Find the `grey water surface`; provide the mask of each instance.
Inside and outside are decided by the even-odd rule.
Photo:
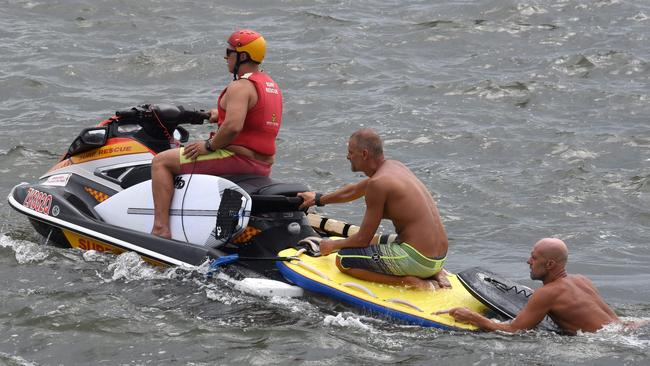
[[[543,237],[558,236],[570,245],[570,271],[588,275],[618,315],[629,320],[650,319],[650,3],[645,0],[453,0],[445,1],[387,0],[331,1],[319,0],[245,1],[97,0],[3,0],[0,6],[0,193],[4,198],[16,183],[35,180],[52,165],[82,128],[92,126],[120,109],[147,102],[180,104],[193,108],[210,108],[230,78],[223,59],[226,37],[237,28],[256,28],[269,43],[264,67],[284,90],[285,108],[273,178],[302,182],[321,192],[360,179],[345,159],[347,137],[359,127],[373,127],[384,137],[386,156],[404,161],[435,195],[451,242],[447,267],[454,272],[478,265],[532,286],[525,261],[534,242]],[[376,319],[324,298],[266,299],[241,293],[222,281],[206,281],[199,274],[176,269],[158,270],[129,255],[115,256],[44,246],[27,221],[1,200],[0,211],[0,365],[408,364],[493,365],[647,365],[650,361],[650,328],[612,329],[570,337],[534,332],[515,335],[440,331]],[[358,224],[363,214],[363,201],[319,208],[322,214]],[[205,137],[213,126],[198,126],[191,131],[196,138]]]

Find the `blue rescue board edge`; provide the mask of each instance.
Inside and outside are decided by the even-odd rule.
[[[393,309],[388,308],[374,303],[368,302],[352,295],[339,291],[321,283],[307,278],[288,268],[284,262],[278,261],[276,264],[284,278],[298,286],[306,290],[326,295],[360,307],[369,310],[401,320],[408,323],[428,327],[434,327],[442,330],[459,331],[472,331],[442,324]]]

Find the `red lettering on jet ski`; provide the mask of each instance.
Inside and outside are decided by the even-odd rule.
[[[79,159],[84,160],[89,160],[96,157],[98,150],[92,150],[92,151],[80,154],[78,157]]]
[[[101,155],[107,155],[117,153],[127,153],[131,151],[133,149],[132,146],[116,146],[114,147],[110,147],[102,148],[99,153]]]
[[[121,146],[112,146],[99,148],[86,153],[79,154],[79,159],[84,160],[90,160],[96,158],[104,157],[107,155],[111,155],[115,154],[118,155],[130,153],[133,150],[133,146]]]
[[[107,246],[91,240],[89,239],[83,238],[79,238],[78,242],[79,246],[80,249],[87,250],[94,250],[100,252],[111,252],[114,250],[109,246]]]
[[[49,214],[53,199],[51,194],[47,194],[32,188],[29,188],[26,198],[23,202],[23,206],[40,213]]]
[[[113,138],[108,141],[107,145],[93,150],[70,157],[73,163],[79,163],[87,161],[116,156],[139,153],[153,152],[141,143],[125,138]]]

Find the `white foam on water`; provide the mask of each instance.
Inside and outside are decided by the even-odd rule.
[[[628,17],[627,19],[639,22],[642,22],[647,20],[650,19],[650,17],[643,12],[642,11],[632,16],[634,17]]]
[[[648,351],[650,344],[650,339],[642,339],[638,337],[644,334],[647,338],[650,327],[650,318],[622,317],[621,319],[622,323],[608,324],[596,333],[583,333],[585,337],[598,341],[609,343],[621,346],[635,348],[644,351]]]
[[[206,297],[210,300],[218,302],[226,305],[243,304],[250,302],[246,297],[239,292],[233,291],[230,282],[232,278],[223,273],[216,273],[213,278],[213,280],[206,284],[204,281],[197,279],[196,284],[204,289]],[[236,295],[238,293],[241,295]]]
[[[11,361],[6,364],[13,364],[23,366],[37,366],[38,364],[27,360],[22,357],[8,354],[3,352],[0,352],[0,363],[1,361],[4,365],[4,362],[9,361]]]
[[[223,304],[227,305],[242,304],[247,302],[240,297],[232,296],[232,294],[226,293],[223,290],[223,288],[218,288],[206,288],[205,293],[207,299]]]
[[[287,310],[293,313],[307,314],[314,313],[318,313],[321,311],[309,302],[299,298],[274,296],[267,299],[270,304],[278,305]]]
[[[648,323],[650,319],[628,318],[620,318],[624,322],[634,321],[647,324],[636,327],[627,327],[621,324],[611,324],[594,333],[578,332],[576,336],[570,337],[558,335],[550,335],[539,332],[541,336],[539,340],[545,349],[553,350],[546,357],[555,360],[561,359],[564,363],[569,362],[583,362],[588,363],[593,360],[612,358],[623,360],[626,353],[635,358],[642,354],[648,355],[650,343],[648,336]]]
[[[0,246],[5,248],[9,247],[13,247],[14,241],[14,240],[4,234],[3,234],[1,235],[0,236]]]
[[[175,271],[173,268],[163,271],[149,265],[135,252],[126,252],[117,256],[114,262],[108,265],[108,271],[112,273],[110,279],[104,279],[105,282],[111,282],[121,280],[127,282],[146,279],[169,279],[175,275]]]
[[[596,153],[583,149],[570,149],[560,154],[561,158],[570,162],[578,160],[594,159],[598,157]]]
[[[109,261],[114,258],[114,255],[94,250],[88,250],[82,252],[82,256],[85,262],[96,262],[105,263]]]
[[[7,248],[10,248],[14,249],[16,261],[20,264],[34,263],[43,261],[50,255],[49,248],[29,241],[21,240],[15,240],[3,234],[0,237],[0,246]]]
[[[411,142],[405,139],[401,139],[395,138],[397,139],[385,139],[384,142],[384,146],[396,145],[399,144],[405,143],[409,143]]]
[[[411,144],[417,145],[420,144],[427,144],[432,143],[432,140],[429,138],[425,136],[421,136],[411,141]]]
[[[538,14],[546,14],[548,11],[542,7],[537,5],[522,4],[518,4],[517,9],[520,13],[521,14],[525,16],[530,16]]]
[[[328,315],[323,319],[323,324],[327,326],[343,327],[346,328],[361,329],[367,331],[372,331],[373,328],[368,325],[364,324],[359,317],[355,316],[345,316],[341,313],[338,313],[336,316]]]

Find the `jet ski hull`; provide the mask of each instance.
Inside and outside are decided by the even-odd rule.
[[[150,262],[158,264],[195,266],[199,265],[209,258],[217,258],[221,253],[212,248],[160,238],[141,232],[109,225],[91,217],[72,203],[68,193],[68,199],[64,198],[66,191],[60,187],[34,186],[26,184],[15,186],[8,198],[9,204],[15,209],[28,217],[38,232],[49,242],[54,242],[57,246],[108,251],[118,254],[125,251],[134,251]]]

